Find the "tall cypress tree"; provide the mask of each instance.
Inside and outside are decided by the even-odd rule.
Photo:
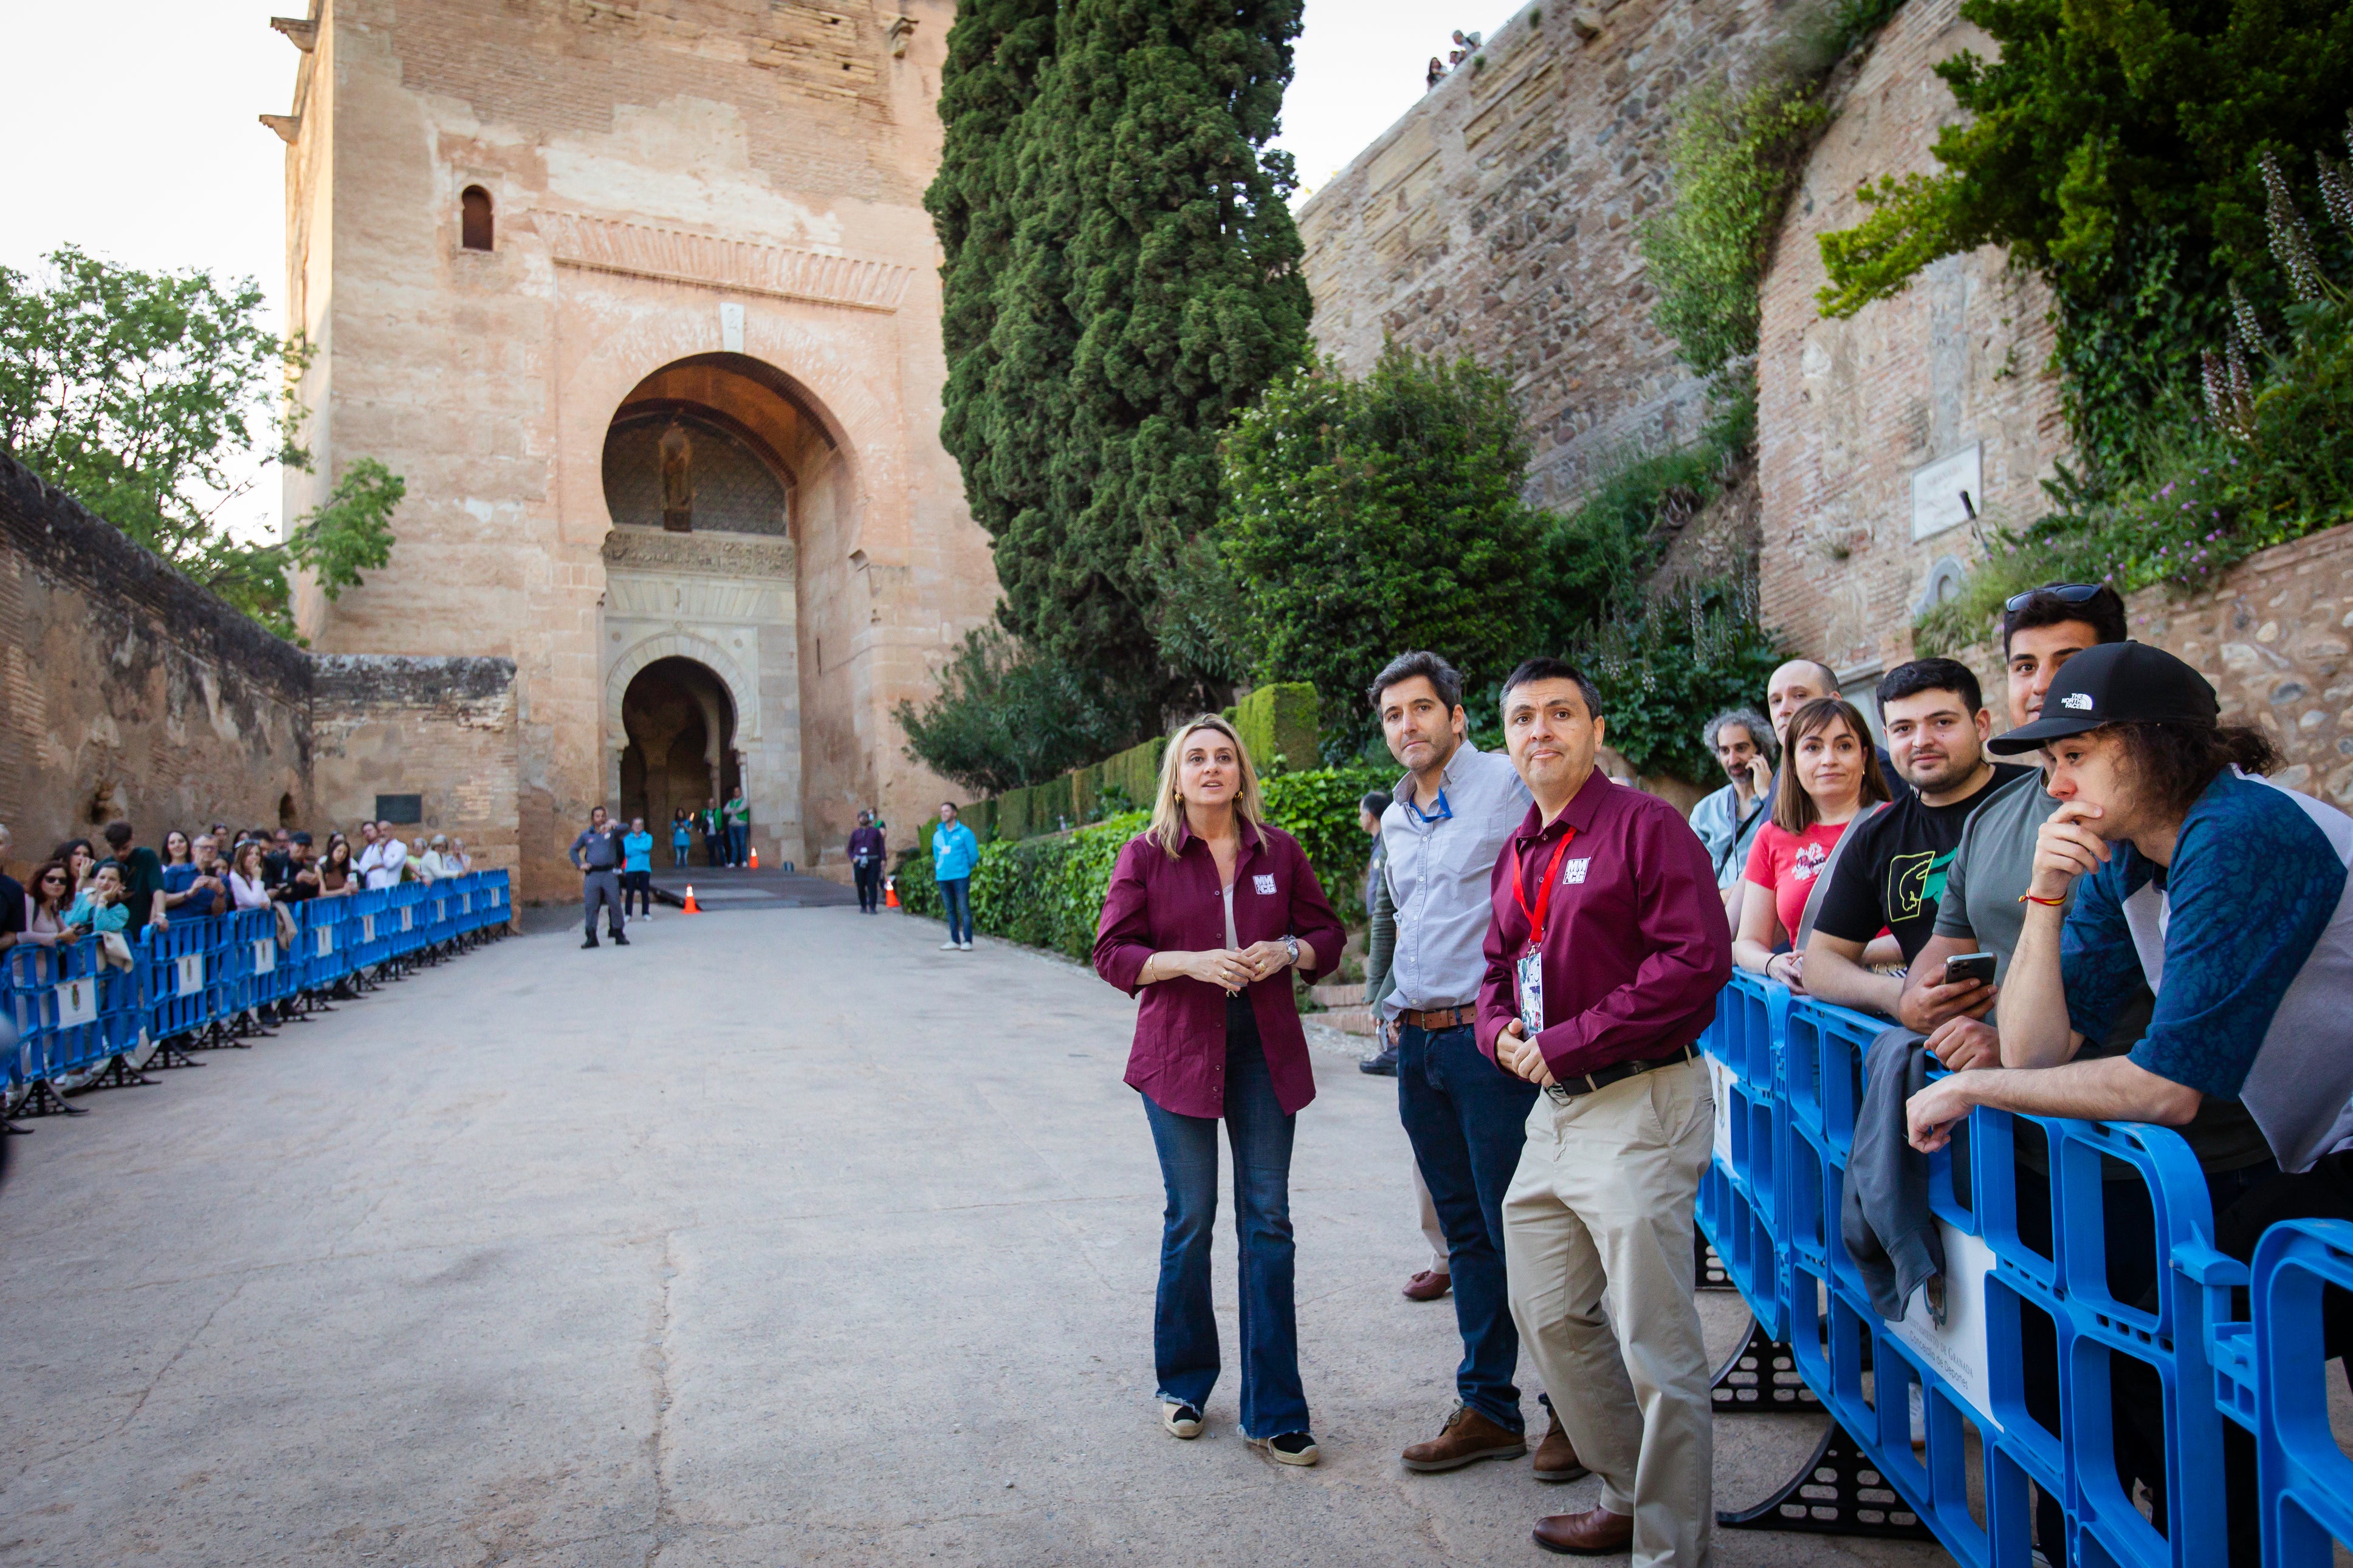
[[[981,481],[974,470],[987,450],[986,387],[995,355],[989,344],[996,318],[995,292],[1008,258],[1015,224],[1016,131],[1035,93],[1038,75],[1052,50],[1056,0],[965,0],[949,32],[939,105],[944,131],[941,162],[924,199],[943,247],[943,336],[950,374],[944,399],[943,439],[950,451],[964,459],[968,497],[976,518],[995,536],[1010,516],[999,487]]]
[[[1218,437],[1229,418],[1306,352],[1310,300],[1298,268],[1302,248],[1285,201],[1293,183],[1288,156],[1271,151],[1303,0],[1065,0],[1030,102],[992,137],[1011,153],[1013,230],[1006,251],[988,259],[987,341],[953,339],[944,440],[961,461],[975,514],[994,535],[1007,623],[1033,649],[1088,671],[1144,727],[1172,701],[1199,698],[1214,673],[1188,667],[1167,624],[1163,592],[1187,544],[1212,524],[1219,502]],[[983,227],[975,215],[955,233],[937,205],[951,276],[976,278]],[[1003,72],[1020,26],[1036,13],[997,0],[990,59]],[[986,119],[943,91],[953,139]],[[990,200],[1004,200],[1003,163],[988,162]],[[960,189],[981,188],[964,173],[983,162],[967,154],[957,174]]]

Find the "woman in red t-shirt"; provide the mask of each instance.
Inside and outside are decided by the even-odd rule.
[[[1816,879],[1847,825],[1870,805],[1891,798],[1864,721],[1857,708],[1841,699],[1824,698],[1810,702],[1791,717],[1769,822],[1759,829],[1745,869],[1745,900],[1733,950],[1736,963],[1802,992],[1802,952],[1783,950],[1799,925]]]

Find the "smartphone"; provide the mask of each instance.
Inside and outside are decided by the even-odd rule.
[[[1989,984],[1994,980],[1997,963],[1996,955],[1989,952],[1952,955],[1947,960],[1942,983],[1948,985],[1970,982]]]

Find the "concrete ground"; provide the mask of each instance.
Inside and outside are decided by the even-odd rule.
[[[934,923],[769,905],[637,925],[629,948],[584,952],[565,934],[516,937],[149,1088],[90,1096],[87,1118],[37,1122],[0,1195],[0,1349],[10,1382],[0,1435],[0,1564],[311,1564],[1409,1563],[1544,1562],[1526,1533],[1539,1513],[1592,1506],[1598,1485],[1540,1486],[1522,1461],[1429,1478],[1402,1472],[1396,1450],[1434,1432],[1451,1404],[1452,1308],[1405,1302],[1397,1288],[1423,1260],[1391,1084],[1321,1056],[1321,1097],[1302,1115],[1293,1183],[1305,1380],[1325,1458],[1315,1470],[1282,1469],[1243,1446],[1230,1376],[1211,1401],[1208,1436],[1178,1444],[1157,1427],[1148,1341],[1162,1195],[1143,1113],[1121,1081],[1133,1005],[1082,969],[986,940],[975,954],[940,953]],[[1757,1500],[1812,1451],[1819,1417],[1720,1420],[1718,1503]],[[1725,1531],[1722,1563],[1944,1563],[1934,1547]],[[1729,1347],[1745,1327],[1732,1297],[1705,1295],[1713,1343]],[[1230,1216],[1220,1215],[1220,1315],[1232,1359]]]

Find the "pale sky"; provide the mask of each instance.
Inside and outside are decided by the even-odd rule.
[[[68,242],[122,263],[152,269],[206,268],[224,278],[257,278],[279,316],[282,292],[283,144],[254,117],[289,108],[298,51],[267,26],[272,14],[304,15],[304,0],[112,0],[98,8],[37,0],[0,0],[0,32],[21,68],[0,98],[0,144],[8,147],[9,201],[0,206],[0,265],[29,272],[42,255]],[[1294,154],[1305,194],[1324,183],[1422,96],[1428,58],[1446,51],[1454,27],[1492,31],[1518,9],[1514,0],[1464,0],[1459,11],[1416,0],[1308,0],[1281,143]],[[231,511],[241,531],[275,531],[279,493],[272,479]]]

